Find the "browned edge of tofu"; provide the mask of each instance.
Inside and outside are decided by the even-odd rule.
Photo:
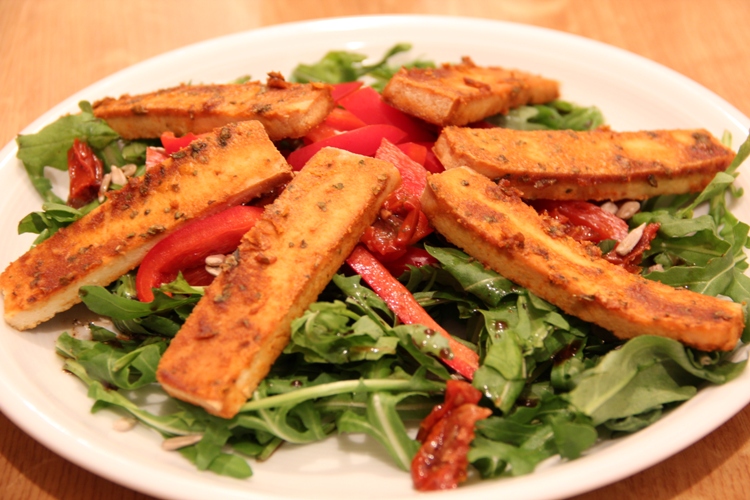
[[[159,138],[163,132],[170,131],[179,136],[189,133],[201,134],[232,122],[256,120],[263,124],[272,141],[302,137],[326,118],[334,106],[330,85],[318,83],[300,84],[285,82],[280,75],[272,72],[266,85],[256,81],[239,84],[209,85],[183,85],[137,96],[124,95],[118,98],[105,98],[93,104],[94,115],[103,119],[124,139]]]
[[[555,222],[539,215],[520,199],[516,190],[491,182],[488,178],[462,166],[430,177],[422,201],[422,208],[432,224],[442,235],[488,267],[560,308],[565,312],[608,329],[618,338],[627,339],[642,335],[655,335],[674,339],[694,348],[707,351],[734,349],[745,325],[742,305],[662,284],[630,273],[604,260],[594,245],[583,245],[564,235]]]
[[[29,329],[80,302],[78,291],[82,285],[106,285],[137,266],[149,250],[160,240],[189,221],[210,215],[230,206],[246,202],[292,179],[291,169],[258,122],[243,122],[222,127],[189,147],[174,154],[162,164],[148,169],[143,176],[131,179],[121,190],[109,192],[104,203],[71,225],[60,230],[9,265],[0,277],[0,287],[4,296],[4,315],[6,323],[20,330]]]
[[[383,202],[401,181],[398,170],[390,163],[326,147],[314,156],[274,202],[266,208],[259,222],[243,239],[239,249],[238,265],[225,269],[210,286],[164,354],[158,367],[157,378],[169,395],[201,406],[214,415],[231,419],[251,395],[289,341],[291,321],[302,314],[328,283],[357,243],[365,229],[374,221]]]
[[[392,77],[383,91],[383,97],[386,102],[404,112],[439,126],[464,125],[498,114],[506,114],[509,110],[523,105],[546,103],[559,97],[559,85],[556,81],[522,71],[497,67],[479,67],[468,58],[464,57],[461,64],[445,64],[438,68],[403,68]]]
[[[718,172],[725,171],[736,154],[704,129],[621,132],[598,130],[581,132],[567,131],[520,131],[501,128],[477,129],[445,127],[435,144],[434,151],[446,169],[466,166],[494,180],[505,179],[528,199],[587,200],[643,200],[657,195],[700,192]]]

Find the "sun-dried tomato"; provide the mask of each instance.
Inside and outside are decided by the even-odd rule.
[[[598,206],[588,202],[582,201],[547,200],[535,200],[530,203],[539,213],[546,212],[552,217],[558,220],[564,227],[568,235],[579,241],[589,241],[596,243],[609,239],[620,241],[628,234],[628,226],[626,222],[613,214],[602,209]]]
[[[83,142],[76,138],[73,145],[68,151],[67,155],[68,163],[68,170],[70,182],[69,194],[67,204],[74,208],[80,208],[96,199],[103,179],[103,169],[101,160],[95,155],[87,143]]]
[[[411,469],[412,477],[415,488],[420,491],[430,491],[456,488],[458,484],[466,480],[468,465],[468,452],[473,439],[476,422],[486,418],[491,414],[491,410],[476,405],[482,394],[466,382],[450,380],[446,390],[446,401],[431,413],[420,428],[420,433],[425,428],[427,433],[423,438],[423,443],[412,462]]]

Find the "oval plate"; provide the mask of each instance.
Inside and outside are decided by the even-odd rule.
[[[188,82],[227,82],[245,74],[261,80],[269,70],[288,75],[298,62],[315,62],[330,49],[356,51],[378,58],[395,43],[405,41],[414,44],[408,58],[420,57],[438,62],[457,62],[464,54],[472,57],[477,64],[523,69],[561,81],[563,98],[584,105],[598,105],[614,130],[704,127],[719,138],[725,130],[733,134],[736,147],[750,126],[750,120],[721,98],[694,82],[662,66],[619,49],[568,34],[510,23],[462,18],[422,16],[375,16],[334,19],[281,25],[211,40],[159,56],[117,73],[77,93],[36,120],[23,133],[35,132],[64,113],[77,112],[77,102],[128,93],[135,94]],[[230,499],[349,499],[355,491],[357,498],[424,498],[412,489],[409,475],[397,470],[378,444],[360,436],[333,437],[319,444],[283,447],[266,463],[252,463],[255,475],[245,482],[198,471],[178,454],[162,451],[158,434],[141,426],[128,433],[116,433],[111,426],[118,415],[105,411],[92,415],[82,382],[61,372],[62,361],[54,353],[54,340],[82,310],[75,309],[30,332],[20,333],[0,324],[0,410],[48,448],[96,474],[145,493],[161,497],[187,499],[217,498]],[[750,371],[725,386],[704,388],[693,398],[650,427],[631,436],[598,445],[585,456],[572,462],[547,461],[534,473],[524,477],[487,481],[471,480],[459,490],[442,494],[440,498],[460,498],[469,492],[473,499],[521,498],[540,499],[566,497],[608,484],[644,469],[682,450],[725,422],[750,401]],[[16,236],[16,222],[42,204],[15,156],[14,142],[0,150],[0,183],[7,194],[0,202],[0,233],[6,238],[0,253],[2,268],[26,251],[34,238],[29,235]],[[749,202],[741,199],[733,209],[745,219]],[[738,183],[747,189],[747,180],[741,176]]]

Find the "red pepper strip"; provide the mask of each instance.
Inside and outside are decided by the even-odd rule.
[[[338,135],[344,132],[354,130],[365,126],[366,124],[353,114],[342,108],[334,108],[329,114],[324,121],[312,129],[304,138],[305,144],[313,143],[331,137]]]
[[[434,141],[435,137],[423,124],[414,118],[385,103],[378,92],[370,87],[364,87],[338,100],[340,105],[369,124],[389,124],[397,127],[406,132],[409,141],[416,142]]]
[[[394,277],[398,277],[408,270],[408,266],[421,267],[436,264],[438,261],[425,250],[418,247],[409,246],[405,249],[405,253],[396,259],[388,262],[383,263],[388,270]]]
[[[170,156],[161,148],[147,147],[146,154],[146,158],[145,165],[147,169],[160,164],[164,162]]]
[[[467,478],[468,459],[467,455],[474,437],[474,430],[477,421],[487,418],[492,412],[487,408],[480,407],[476,404],[481,397],[481,393],[467,382],[450,380],[447,384],[444,404],[437,406],[421,425],[418,439],[423,443],[412,461],[411,468],[412,477],[415,488],[420,491],[431,491],[455,488]]]
[[[427,154],[427,147],[421,144],[416,143],[412,142],[408,142],[397,145],[397,147],[412,160],[420,165],[424,166]]]
[[[101,160],[95,155],[87,143],[75,138],[73,145],[67,152],[68,171],[70,184],[67,204],[74,208],[80,208],[97,198],[101,185],[103,177],[103,168]]]
[[[424,166],[427,171],[434,174],[437,174],[445,171],[445,168],[430,147],[427,151]]]
[[[196,135],[192,133],[188,133],[180,137],[178,139],[172,131],[167,131],[161,134],[161,141],[167,155],[169,155],[186,147],[195,140],[207,134]]]
[[[334,147],[367,156],[373,156],[384,138],[395,143],[400,142],[407,134],[393,125],[380,125],[370,125],[304,146],[290,153],[287,160],[294,170],[299,171],[312,156],[324,147]]]
[[[401,149],[384,138],[374,157],[394,164],[401,174],[401,183],[397,191],[404,192],[417,198],[420,199],[427,183],[427,171],[420,165],[407,156]],[[397,198],[400,195],[396,194]]]
[[[236,250],[243,235],[253,227],[264,210],[258,207],[236,206],[203,219],[192,221],[159,242],[147,253],[138,270],[136,278],[136,290],[140,301],[149,303],[154,297],[152,289],[175,279],[180,270],[193,268],[203,264],[207,256],[214,254],[226,254]]]
[[[453,355],[452,359],[441,359],[444,363],[466,378],[471,380],[478,366],[478,354],[457,341],[430,316],[417,302],[409,291],[395,278],[388,271],[379,261],[362,246],[358,245],[347,259],[348,264],[375,292],[384,301],[404,324],[421,324],[435,331],[447,339]]]
[[[357,90],[363,85],[363,81],[355,81],[351,82],[347,82],[333,85],[333,88],[331,94],[334,101],[337,102],[342,98],[352,93]]]

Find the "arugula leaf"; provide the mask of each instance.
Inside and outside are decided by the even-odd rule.
[[[585,414],[590,416],[596,425],[610,419],[636,415],[663,403],[684,399],[695,391],[695,384],[684,378],[690,374],[693,378],[720,384],[733,379],[744,369],[746,362],[733,363],[724,361],[704,366],[690,358],[684,346],[674,340],[662,337],[642,336],[630,340],[619,349],[608,352],[593,369],[582,372],[575,381],[575,387],[567,396],[568,400]],[[683,376],[676,379],[675,373]],[[659,363],[663,368],[655,368]]]
[[[362,416],[350,411],[345,411],[338,417],[336,424],[340,433],[366,433],[374,438],[383,445],[399,467],[406,471],[410,470],[411,462],[419,447],[419,443],[408,436],[403,422],[400,418],[395,406],[402,400],[411,395],[410,393],[392,394],[385,392],[374,392],[369,395],[367,402],[366,416]]]
[[[394,55],[411,50],[411,44],[405,43],[400,43],[395,45],[386,52],[381,60],[371,65],[361,64],[367,57],[366,55],[344,51],[329,51],[319,62],[312,64],[299,64],[292,72],[291,81],[300,83],[321,82],[334,84],[355,81],[365,76],[370,76],[375,80],[372,86],[380,91],[391,77],[401,66],[389,66],[388,62]],[[434,67],[434,63],[417,60],[404,66],[409,67]]]
[[[596,106],[582,107],[566,101],[556,100],[549,103],[529,106],[521,106],[511,110],[505,115],[496,115],[485,120],[497,126],[517,130],[593,130],[604,124],[604,118],[600,110]]]
[[[37,245],[51,236],[60,229],[69,225],[79,219],[92,210],[100,205],[98,198],[88,204],[78,209],[59,203],[47,202],[42,205],[43,210],[40,212],[33,212],[24,217],[19,223],[18,228],[18,234],[31,233],[40,235],[34,240],[33,245]]]

